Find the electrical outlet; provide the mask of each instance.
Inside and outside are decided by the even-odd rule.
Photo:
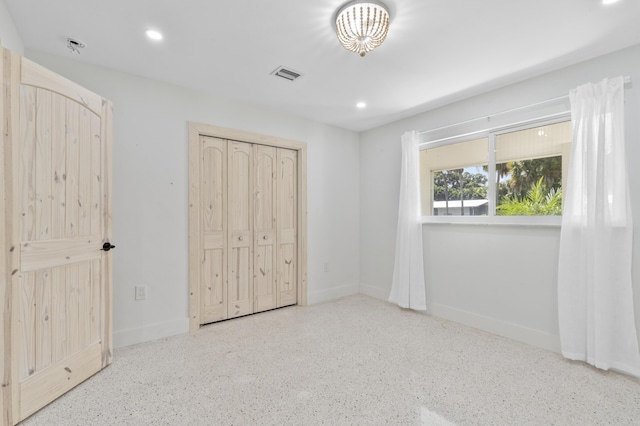
[[[329,272],[329,264],[330,263],[326,262],[324,264],[324,272]]]
[[[147,287],[145,286],[135,286],[135,300],[145,300],[147,297]]]

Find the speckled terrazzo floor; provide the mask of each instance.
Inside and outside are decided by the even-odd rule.
[[[640,380],[565,360],[560,355],[498,337],[447,321],[402,309],[361,295],[305,308],[291,307],[210,325],[191,335],[185,334],[116,350],[112,365],[22,423],[28,425],[419,425],[640,425]]]

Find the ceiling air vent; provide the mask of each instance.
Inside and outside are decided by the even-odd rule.
[[[302,76],[302,74],[298,72],[291,70],[291,69],[280,66],[270,74],[287,80],[292,82]]]

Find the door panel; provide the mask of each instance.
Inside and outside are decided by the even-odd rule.
[[[62,177],[66,184],[66,197],[68,202],[59,208],[65,211],[66,222],[65,226],[66,238],[78,236],[79,202],[80,204],[79,193],[79,142],[79,110],[80,106],[74,102],[68,101],[66,104],[66,149],[67,158],[66,165],[66,170]]]
[[[67,356],[100,341],[100,288],[92,283],[99,279],[100,269],[100,261],[94,261],[25,273],[21,274],[21,287],[20,305],[22,332],[22,344],[20,366],[20,380],[26,379],[31,376]]]
[[[227,288],[226,284],[227,274],[226,268],[227,260],[226,240],[227,206],[227,141],[209,137],[201,137],[202,162],[200,182],[201,189],[202,235],[203,240],[201,244],[203,248],[201,278],[200,318],[203,323],[217,321],[228,318],[227,309]]]
[[[36,315],[36,320],[39,324],[35,327],[36,331],[35,341],[41,343],[36,352],[35,369],[42,370],[50,365],[52,361],[51,319],[51,270],[45,270],[36,272],[35,282],[36,296],[35,303],[38,308]]]
[[[21,383],[21,412],[27,415],[34,413],[44,405],[52,400],[50,395],[55,395],[73,388],[102,369],[101,360],[102,345],[97,343],[81,351],[75,353],[67,357],[65,361],[70,367],[61,368],[55,365],[53,365],[28,378]]]
[[[277,159],[276,148],[262,145],[253,145],[255,166],[254,185],[254,220],[255,226],[254,235],[254,311],[259,312],[276,308],[276,215],[276,165]]]
[[[228,291],[229,297],[229,318],[245,315],[253,313],[252,306],[252,293],[251,280],[251,252],[249,247],[235,246],[231,251],[231,256],[229,268],[230,271]]]
[[[297,174],[297,151],[279,148],[277,152],[277,193],[278,197],[277,210],[277,276],[277,306],[280,307],[295,304],[297,300],[297,207],[298,203]]]
[[[20,351],[21,357],[19,360],[19,377],[21,381],[32,375],[35,371],[35,328],[36,323],[35,316],[35,273],[26,273],[20,277],[20,315],[18,319],[21,330],[21,344]]]
[[[110,239],[110,141],[107,131],[110,124],[110,104],[101,98],[25,59],[10,54],[11,61],[20,61],[11,77],[11,84],[20,84],[11,102],[19,116],[12,148],[14,155],[13,172],[17,177],[12,188],[14,228],[11,238],[18,252],[13,279],[12,330],[13,422],[20,421],[104,367],[111,361],[110,311],[111,307],[110,254],[101,250],[102,244]]]
[[[227,282],[228,300],[228,317],[232,318],[253,313],[253,254],[252,250],[253,224],[253,165],[251,144],[229,141],[228,146],[228,235],[229,258]]]
[[[20,86],[20,138],[21,142],[20,147],[19,190],[21,195],[19,207],[20,211],[20,233],[21,241],[28,241],[33,240],[33,235],[35,224],[35,204],[34,183],[36,179],[35,154],[36,144],[36,122],[35,118],[36,114],[36,87]]]
[[[66,209],[64,208],[66,201],[66,142],[66,98],[56,93],[52,93],[52,112],[51,133],[52,139],[51,160],[51,170],[50,181],[52,189],[51,195],[52,199],[51,218],[52,218],[51,229],[51,238],[56,240],[66,237]],[[100,169],[99,165],[92,165],[98,174]],[[103,230],[98,228],[94,234],[100,234]],[[100,158],[100,154],[98,151],[98,162]],[[99,220],[97,225],[100,225]]]
[[[202,275],[203,284],[202,289],[202,308],[201,316],[204,323],[222,320],[227,318],[226,287],[224,280],[226,273],[226,263],[224,259],[223,249],[217,249],[213,250],[204,250],[204,261]]]
[[[67,338],[68,334],[67,325],[67,312],[66,308],[67,304],[66,289],[66,267],[58,267],[52,269],[52,288],[51,292],[52,300],[51,304],[52,344],[52,362],[56,363],[64,359],[68,355],[67,346]]]
[[[51,157],[52,142],[51,139],[51,126],[52,116],[51,112],[52,104],[52,93],[42,89],[36,89],[35,132],[36,130],[35,165],[36,174],[35,187],[35,201],[39,207],[36,211],[35,224],[35,235],[37,240],[48,240],[50,237],[50,232],[52,221],[51,208],[52,210],[52,199],[51,170],[52,166]]]

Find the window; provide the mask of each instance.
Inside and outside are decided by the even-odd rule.
[[[430,142],[423,145],[420,152],[420,169],[422,214],[429,217],[444,216],[461,217],[484,216],[486,221],[505,221],[495,217],[548,216],[560,216],[562,211],[562,189],[568,167],[571,143],[571,124],[565,117],[563,121],[530,123],[523,126],[492,130],[466,138],[449,138],[445,140]]]
[[[481,214],[488,215],[488,192],[487,159],[489,143],[487,138],[488,137],[461,142],[420,151],[421,199],[423,215],[450,216]]]

